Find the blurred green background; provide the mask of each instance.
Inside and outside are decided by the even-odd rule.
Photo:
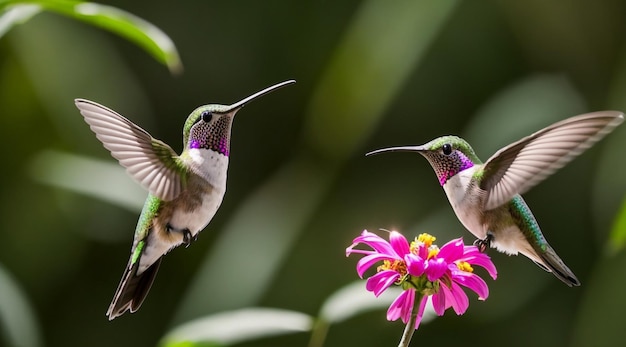
[[[626,2],[617,0],[581,1],[331,1],[169,1],[105,1],[159,26],[175,42],[185,70],[175,76],[137,46],[109,32],[54,14],[42,13],[0,38],[0,143],[4,149],[0,206],[0,344],[22,346],[154,346],[173,328],[192,319],[239,308],[269,306],[317,315],[327,296],[356,279],[356,257],[346,259],[344,250],[362,230],[397,229],[410,238],[424,231],[438,236],[440,244],[462,235],[468,244],[473,238],[456,219],[426,160],[406,152],[365,158],[364,152],[387,146],[424,143],[439,135],[456,134],[465,137],[483,160],[503,146],[563,118],[594,110],[626,108]],[[412,345],[609,346],[626,345],[622,313],[626,308],[626,253],[622,248],[624,227],[619,217],[626,188],[625,164],[626,126],[622,128],[525,195],[548,240],[583,283],[570,289],[523,257],[509,257],[490,251],[500,274],[496,282],[489,279],[490,299],[480,303],[472,293],[469,311],[458,318],[452,311],[419,328]],[[220,211],[194,244],[169,253],[141,310],[109,322],[104,315],[128,259],[134,227],[145,195],[100,145],[72,103],[75,97],[91,99],[116,110],[180,152],[183,121],[196,106],[209,103],[229,104],[267,86],[293,77],[297,83],[250,103],[238,114],[233,126],[228,190]],[[384,309],[361,314],[330,327],[324,346],[367,346],[396,345],[404,326],[386,321]],[[305,346],[309,340],[307,332],[241,343],[246,346]]]

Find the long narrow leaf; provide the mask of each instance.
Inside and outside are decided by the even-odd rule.
[[[311,329],[313,320],[310,316],[299,312],[277,309],[251,308],[220,313],[194,320],[177,327],[166,335],[161,342],[161,346],[171,347],[176,346],[194,346],[202,344],[204,346],[208,343],[212,345],[230,345],[259,338],[297,332],[305,332]]]
[[[330,323],[338,323],[358,315],[362,313],[374,310],[381,310],[387,308],[402,291],[399,287],[393,287],[388,289],[378,297],[376,297],[365,289],[365,281],[360,280],[351,283],[341,288],[327,298],[320,311],[320,319],[324,320]],[[434,319],[435,315],[431,302],[429,300],[422,322],[424,323]]]
[[[622,204],[616,216],[610,233],[608,242],[609,246],[609,251],[614,252],[619,251],[623,249],[626,242],[626,198]]]
[[[153,56],[158,61],[166,65],[172,73],[182,73],[182,64],[178,53],[173,42],[162,30],[150,23],[128,12],[115,7],[95,3],[57,0],[32,0],[30,1],[11,1],[0,4],[0,10],[5,10],[0,17],[0,37],[13,26],[20,23],[36,14],[35,9],[42,9],[61,14],[113,32],[125,38],[141,47]]]
[[[24,5],[17,5],[13,6],[0,14],[0,38],[6,34],[10,29],[19,24],[23,23],[27,21],[35,15],[41,12],[41,7],[37,5],[31,4],[26,4]],[[0,5],[0,11],[4,6]]]
[[[0,343],[4,343],[11,346],[29,346],[36,347],[42,345],[41,341],[40,330],[29,302],[21,290],[18,285],[6,270],[0,265],[0,331],[3,333],[0,337]],[[4,340],[1,339],[4,334]]]
[[[95,197],[134,212],[140,211],[147,194],[139,185],[132,181],[121,166],[112,161],[101,161],[93,159],[51,150],[45,150],[36,155],[30,163],[29,172],[36,181],[55,187],[62,188],[82,194]]]

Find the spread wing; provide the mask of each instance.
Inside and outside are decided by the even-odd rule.
[[[155,139],[148,133],[132,122],[114,111],[108,108],[91,101],[82,99],[76,99],[75,104],[95,135],[127,171],[131,176],[153,195],[163,200],[168,201],[177,197],[183,189],[185,174],[178,163],[179,157],[171,147],[159,140]]]
[[[509,201],[517,194],[522,194],[560,168],[605,136],[624,120],[623,113],[616,111],[602,111],[577,116],[558,122],[518,141],[496,152],[484,165],[480,187],[487,192],[485,209],[493,209]]]

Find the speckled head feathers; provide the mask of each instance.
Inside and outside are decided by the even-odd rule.
[[[437,138],[421,146],[423,150],[419,152],[428,160],[436,174],[440,184],[443,186],[448,180],[460,172],[470,168],[477,164],[481,163],[471,147],[466,141],[459,137],[450,135]]]
[[[185,123],[183,130],[183,147],[190,149],[197,149],[201,148],[208,149],[215,151],[226,156],[229,156],[230,138],[233,117],[237,111],[250,101],[277,89],[289,84],[295,83],[295,80],[288,80],[271,86],[249,96],[236,103],[229,105],[211,104],[198,107],[190,114]]]
[[[225,106],[221,105],[205,105],[194,110],[188,118],[185,124],[184,139],[184,145],[190,149],[210,149],[226,156],[229,156],[230,137],[232,122],[234,116],[241,106],[226,113],[219,113],[215,111]]]
[[[450,178],[462,171],[472,167],[475,164],[481,163],[468,143],[459,137],[455,136],[444,136],[435,139],[425,144],[418,146],[411,146],[395,147],[380,149],[366,154],[369,155],[392,151],[408,151],[417,152],[421,154],[428,160],[436,174],[440,184],[443,186]]]

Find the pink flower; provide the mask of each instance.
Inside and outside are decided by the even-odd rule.
[[[465,287],[475,292],[480,300],[486,299],[490,293],[484,280],[473,272],[473,266],[483,267],[494,280],[497,276],[496,268],[488,256],[480,252],[477,247],[464,245],[461,238],[452,240],[440,248],[433,244],[436,238],[428,234],[421,234],[410,244],[403,235],[395,231],[389,232],[389,241],[365,230],[354,240],[352,245],[346,249],[346,256],[353,254],[363,254],[356,267],[358,275],[363,278],[365,272],[375,264],[382,262],[377,268],[377,273],[367,279],[366,288],[377,296],[392,285],[400,285],[404,290],[389,307],[387,314],[387,320],[395,320],[399,318],[405,323],[409,322],[414,311],[414,307],[418,304],[415,320],[415,330],[419,326],[427,299],[431,295],[435,312],[441,316],[450,306],[459,315],[464,313],[469,305],[469,300],[462,287]],[[354,249],[359,243],[368,246],[373,250]]]

